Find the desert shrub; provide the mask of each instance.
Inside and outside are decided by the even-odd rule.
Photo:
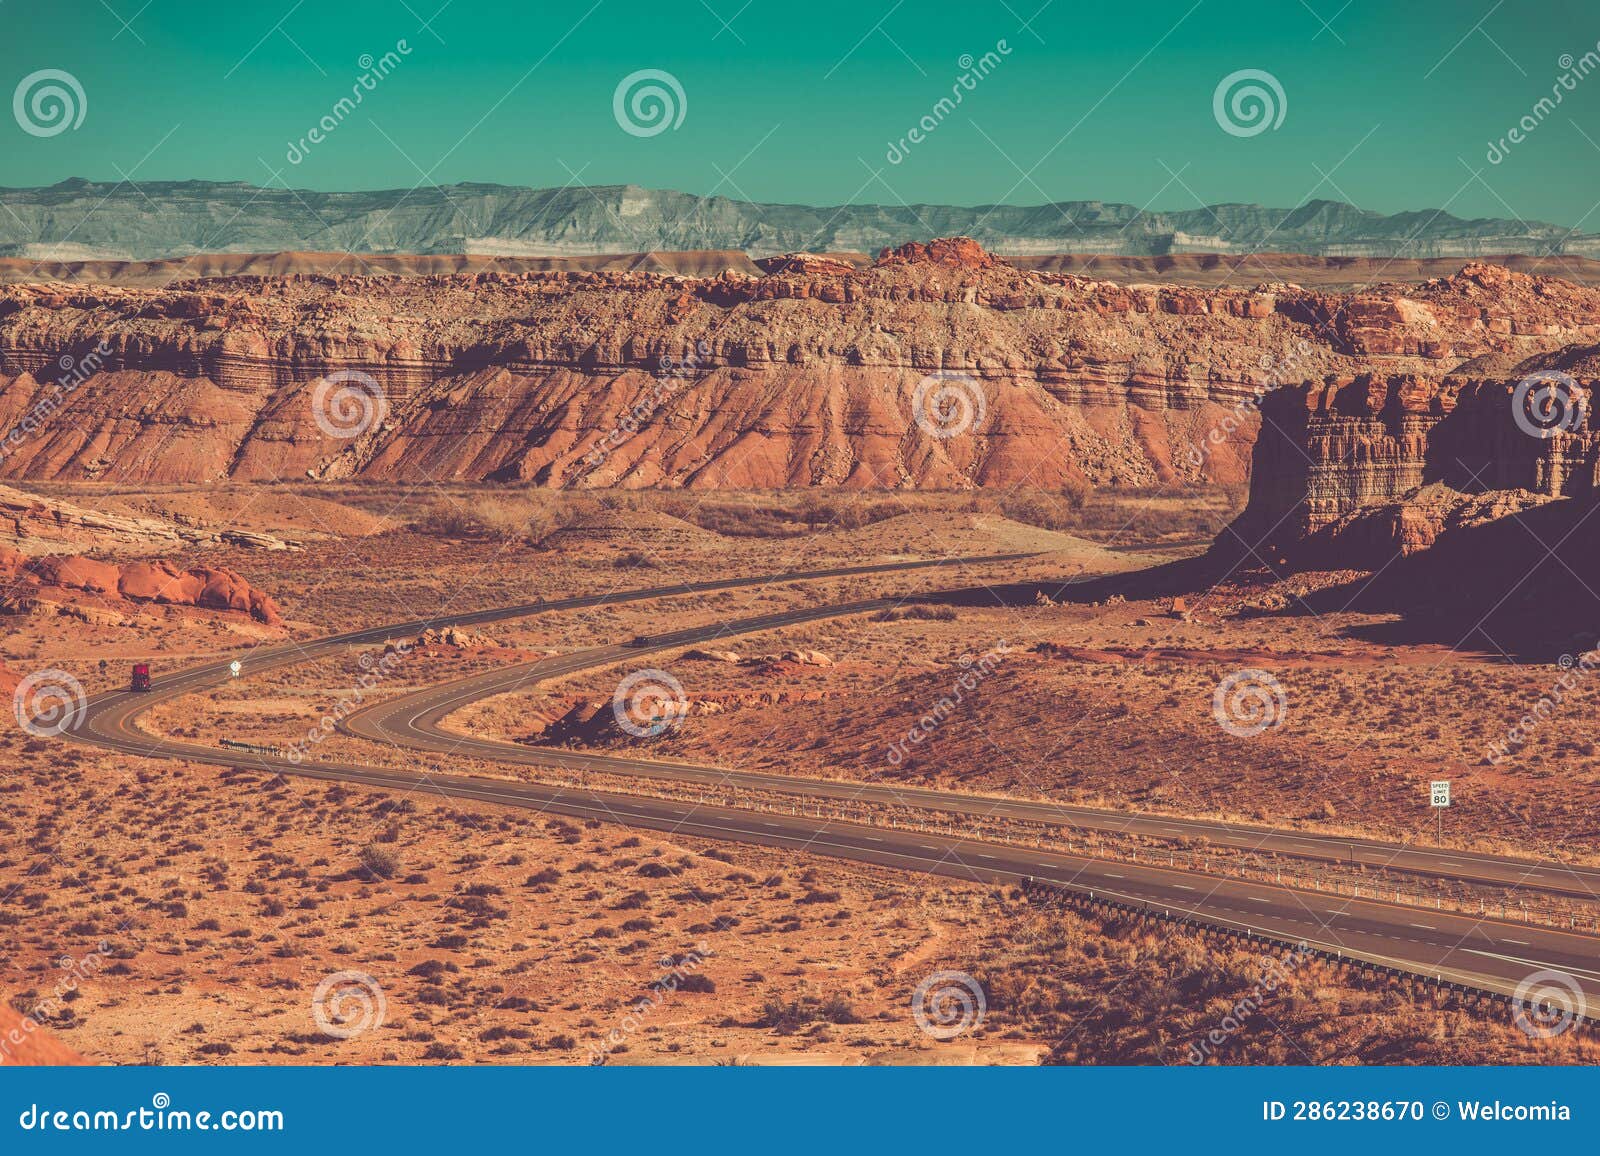
[[[847,999],[837,993],[824,999],[806,995],[788,1002],[776,997],[767,997],[755,1026],[772,1028],[783,1034],[790,1034],[811,1023],[819,1021],[836,1024],[855,1024],[863,1022]]]
[[[575,523],[580,510],[569,497],[553,491],[530,490],[511,497],[474,496],[470,501],[441,498],[427,506],[414,525],[418,531],[436,536],[515,541],[537,546],[555,532]]]
[[[398,856],[389,848],[373,843],[365,846],[358,853],[358,861],[363,871],[375,878],[386,879],[393,877],[399,871],[400,863]]]
[[[871,622],[891,622],[908,619],[934,621],[955,621],[959,617],[955,608],[948,606],[934,606],[920,603],[907,606],[888,608],[871,615]]]

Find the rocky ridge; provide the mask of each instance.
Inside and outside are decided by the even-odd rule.
[[[1018,268],[961,237],[897,247],[867,266],[782,260],[765,276],[688,277],[650,272],[545,272],[393,277],[300,275],[195,279],[163,289],[18,284],[0,288],[0,477],[164,481],[283,477],[496,480],[552,486],[945,487],[1242,481],[1257,423],[1255,400],[1284,381],[1374,373],[1421,379],[1478,358],[1520,360],[1600,337],[1600,291],[1480,264],[1416,286],[1382,285],[1343,295],[1278,283],[1230,290],[1123,284]],[[928,382],[965,391],[978,419],[952,437],[916,410]],[[328,374],[351,376],[377,399],[352,429],[315,400]]]
[[[234,527],[212,528],[187,525],[178,521],[132,516],[88,507],[49,496],[25,492],[9,486],[0,486],[0,544],[8,544],[25,553],[55,553],[90,546],[97,548],[115,547],[121,553],[137,553],[183,546],[233,546],[270,550],[295,549],[292,543],[273,535]]]
[[[1600,238],[1554,224],[1499,219],[1464,220],[1439,210],[1387,215],[1321,199],[1290,209],[1231,203],[1163,213],[1104,201],[1074,201],[1035,206],[847,205],[821,207],[754,203],[630,185],[536,189],[476,183],[386,191],[334,192],[255,187],[241,182],[96,182],[74,178],[49,187],[0,190],[0,255],[45,260],[111,258],[136,260],[207,253],[332,249],[356,253],[546,257],[642,251],[735,250],[757,257],[800,250],[873,252],[885,246],[938,234],[970,234],[992,251],[1012,255],[1078,253],[1156,255],[1276,251],[1319,255],[1424,258],[1512,253],[1600,255]]]
[[[165,560],[119,563],[74,555],[29,557],[0,545],[0,613],[33,613],[52,610],[93,621],[119,619],[119,602],[149,603],[238,612],[269,626],[282,625],[282,616],[274,600],[230,569],[201,567],[184,570]]]

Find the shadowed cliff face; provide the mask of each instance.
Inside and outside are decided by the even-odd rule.
[[[697,278],[628,271],[375,277],[303,275],[209,278],[153,289],[19,285],[0,288],[0,477],[164,481],[281,477],[504,480],[551,486],[1043,488],[1082,479],[1101,485],[1242,481],[1258,422],[1256,401],[1286,382],[1327,375],[1352,382],[1372,368],[1417,380],[1468,358],[1522,359],[1600,334],[1600,291],[1480,265],[1420,286],[1387,285],[1344,296],[1281,285],[1207,292],[1171,286],[1132,286],[1019,269],[957,239],[904,247],[860,268],[845,262],[777,261],[771,274]],[[1305,487],[1276,466],[1260,502],[1298,502]],[[1410,474],[1397,464],[1390,489]]]
[[[1263,431],[1255,447],[1250,503],[1237,528],[1263,541],[1358,544],[1356,557],[1369,558],[1382,540],[1402,554],[1429,546],[1446,523],[1492,521],[1497,502],[1501,516],[1545,499],[1593,494],[1600,479],[1600,435],[1591,415],[1597,382],[1543,372],[1533,361],[1521,377],[1508,380],[1448,376],[1435,380],[1408,375],[1337,378],[1280,391],[1262,402]],[[1540,387],[1551,390],[1545,426],[1528,410]],[[1489,503],[1444,499],[1443,494],[1499,496]]]

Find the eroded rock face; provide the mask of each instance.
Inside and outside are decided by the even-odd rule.
[[[1243,480],[1258,421],[1254,400],[1287,380],[1440,374],[1469,357],[1517,360],[1600,336],[1600,291],[1473,264],[1451,278],[1345,296],[1280,285],[1224,290],[1128,285],[1016,268],[961,237],[902,247],[870,265],[822,269],[782,265],[762,278],[731,272],[707,278],[625,271],[494,273],[397,278],[318,275],[216,278],[151,288],[0,286],[0,477],[178,482],[230,478],[500,479],[549,486],[788,487],[1046,487],[1085,479],[1097,485]],[[955,435],[918,417],[915,403],[933,374],[962,381],[982,419]],[[344,372],[383,396],[367,422],[317,406],[318,382]]]
[[[1600,488],[1600,424],[1595,418],[1600,347],[1575,347],[1525,361],[1507,377],[1376,375],[1334,377],[1282,390],[1262,400],[1263,433],[1255,448],[1249,507],[1233,527],[1234,535],[1267,557],[1290,555],[1309,565],[1364,568],[1430,548],[1444,535],[1467,531],[1563,497],[1592,497]],[[1553,390],[1543,423],[1529,413],[1526,398],[1541,386]]]
[[[76,592],[99,596],[113,604],[120,599],[243,613],[266,625],[281,625],[281,614],[274,600],[229,569],[204,567],[181,570],[168,561],[140,561],[124,565],[75,555],[29,557],[0,545],[0,582],[6,583],[5,603],[20,610],[39,600],[55,601],[54,596]]]

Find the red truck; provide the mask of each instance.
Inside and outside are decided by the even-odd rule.
[[[130,690],[137,692],[148,692],[152,689],[149,664],[145,663],[137,663],[133,665]]]

